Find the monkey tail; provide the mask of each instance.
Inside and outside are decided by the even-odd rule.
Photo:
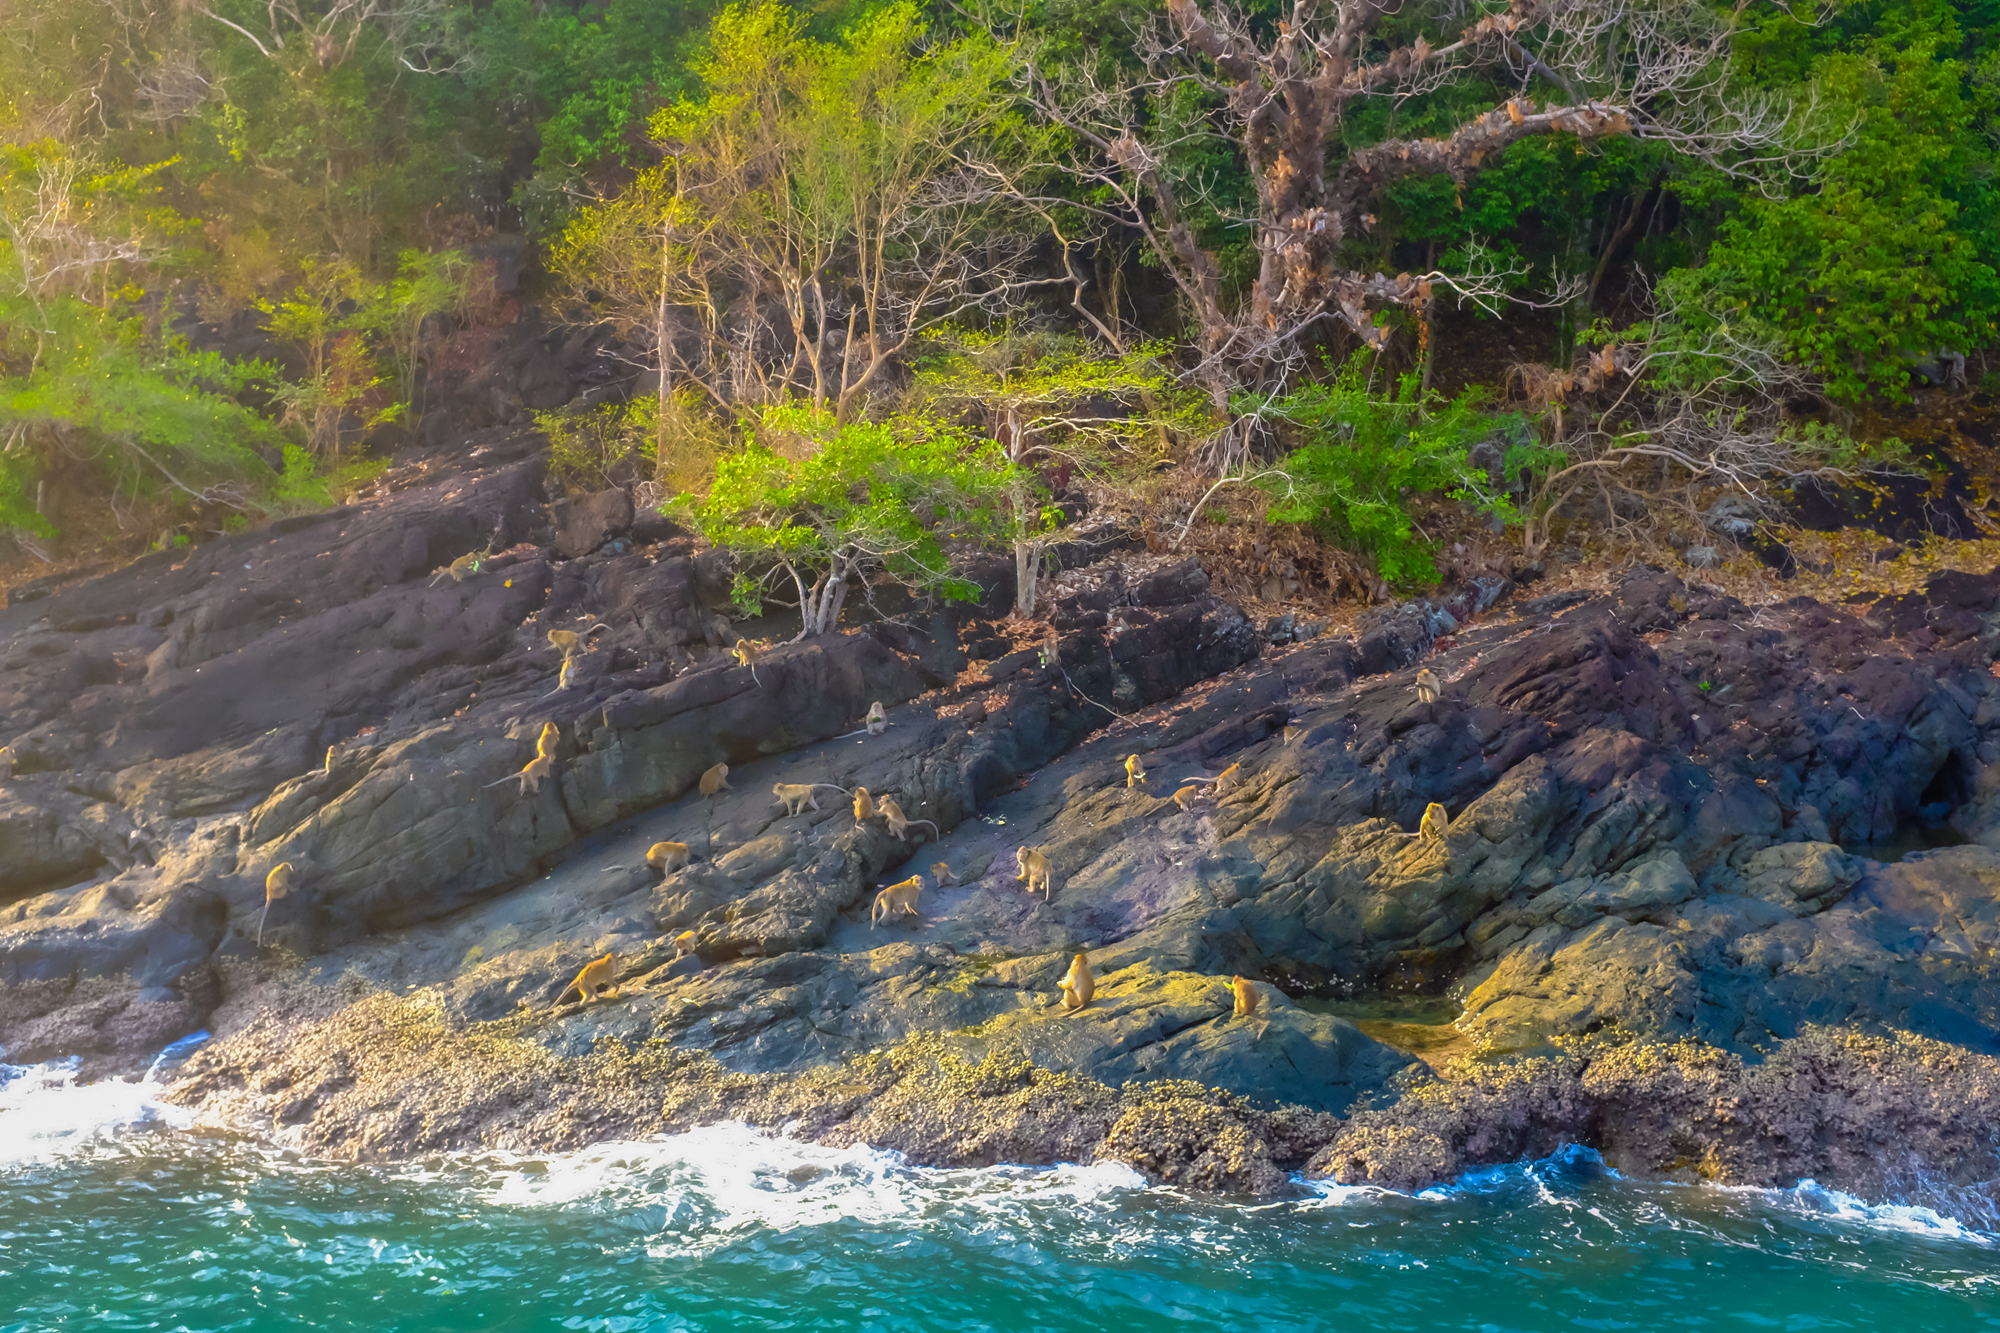
[[[927,820],[909,820],[905,822],[910,825],[921,824],[927,825],[933,829],[933,840],[941,840],[941,832],[938,827],[934,822]]]
[[[267,896],[267,900],[260,915],[257,937],[257,947],[261,949],[262,936],[270,905],[270,900]]]

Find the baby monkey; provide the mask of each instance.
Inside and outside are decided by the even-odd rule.
[[[947,861],[941,861],[934,864],[931,868],[931,872],[940,888],[955,883],[954,877]]]
[[[600,998],[597,991],[607,988],[613,996],[620,994],[621,990],[615,978],[615,953],[608,953],[602,957],[587,963],[570,984],[559,992],[550,1006],[554,1010],[573,990],[585,1004]]]
[[[924,887],[924,881],[922,875],[914,875],[909,879],[882,889],[876,896],[871,911],[871,931],[881,921],[887,920],[899,910],[922,920],[919,904],[919,897]]]
[[[1146,774],[1138,755],[1132,754],[1124,762],[1124,767],[1127,777],[1127,788],[1142,786],[1147,782]]]
[[[1427,666],[1419,669],[1415,678],[1414,687],[1420,703],[1431,704],[1436,702],[1440,693],[1440,681],[1434,671]]]

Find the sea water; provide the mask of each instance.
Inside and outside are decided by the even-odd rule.
[[[2000,1330],[2000,1239],[1923,1208],[1864,1202],[1810,1186],[1773,1192],[1623,1181],[1586,1150],[1486,1171],[1422,1195],[1308,1185],[1286,1200],[1204,1197],[1152,1185],[1120,1165],[929,1170],[867,1148],[830,1149],[733,1125],[555,1155],[465,1154],[382,1168],[307,1161],[242,1138],[195,1133],[151,1081],[80,1086],[62,1065],[0,1072],[0,1330],[89,1329],[1068,1330],[1153,1328],[1423,1330],[1811,1329]]]

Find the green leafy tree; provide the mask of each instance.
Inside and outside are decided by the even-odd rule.
[[[1855,50],[1831,52],[1814,61],[1811,79],[1834,112],[1857,122],[1851,146],[1826,162],[1811,192],[1776,201],[1750,195],[1700,269],[1672,274],[1667,300],[1694,321],[1697,333],[1735,323],[1778,340],[1839,399],[1854,403],[1872,394],[1906,400],[1911,359],[1941,350],[1963,352],[1989,343],[2000,328],[2000,249],[1990,177],[1991,142],[1977,130],[1980,118],[1991,116],[1996,92],[1955,55],[1963,38],[1949,3],[1917,0],[1881,10]]]
[[[802,618],[801,639],[834,631],[850,589],[882,576],[917,591],[959,600],[974,599],[978,588],[951,574],[945,542],[983,537],[1002,526],[1002,508],[1015,479],[999,447],[934,422],[841,422],[811,406],[786,406],[765,412],[756,439],[718,462],[716,478],[706,499],[684,494],[675,501],[715,546],[731,551],[739,562],[735,599],[747,615],[761,615],[773,580],[791,584]]]
[[[1210,424],[1205,403],[1177,380],[1166,345],[1146,342],[1127,352],[1108,351],[1078,337],[1050,333],[1008,337],[952,328],[934,335],[916,366],[911,397],[919,412],[942,412],[972,422],[999,443],[1012,466],[1005,500],[1006,532],[1016,558],[1017,612],[1033,616],[1044,553],[1067,530],[1062,508],[1048,503],[1052,491],[1066,490],[1073,482],[1135,476],[1166,459],[1175,440],[1204,433]]]
[[[272,475],[257,451],[280,443],[273,428],[234,397],[269,370],[192,350],[148,314],[150,263],[185,224],[152,201],[154,169],[106,166],[47,141],[26,147],[0,148],[0,523],[45,535],[53,528],[33,498],[53,463],[98,479],[106,505],[164,489],[196,502],[246,508]]]

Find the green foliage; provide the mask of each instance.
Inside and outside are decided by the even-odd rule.
[[[1842,401],[1907,398],[1911,357],[1985,346],[2000,329],[2000,238],[1994,234],[2000,215],[1990,168],[1991,143],[1978,129],[1996,107],[1993,85],[1976,81],[1955,53],[1962,39],[1951,5],[1942,0],[1917,0],[1881,10],[1851,48],[1822,54],[1810,65],[1811,84],[1837,117],[1851,117],[1856,125],[1851,145],[1825,164],[1814,191],[1780,200],[1750,195],[1701,269],[1672,274],[1666,296],[1693,319],[1696,333],[1731,322],[1755,336],[1773,338]]]
[[[1471,390],[1448,402],[1420,391],[1416,373],[1403,376],[1385,397],[1374,394],[1368,381],[1371,354],[1357,353],[1328,383],[1303,387],[1275,403],[1266,414],[1297,429],[1306,442],[1280,462],[1281,475],[1259,481],[1275,498],[1268,515],[1270,521],[1308,524],[1329,540],[1372,556],[1379,576],[1393,585],[1408,586],[1435,581],[1434,544],[1419,532],[1408,511],[1408,495],[1440,491],[1505,519],[1513,517],[1505,493],[1491,487],[1485,470],[1473,465],[1468,456],[1472,445],[1513,423],[1496,420],[1480,409],[1479,395]],[[1551,461],[1525,448],[1509,454],[1506,465],[1512,472]]]
[[[806,636],[834,629],[850,580],[881,574],[912,589],[963,601],[977,597],[978,587],[951,575],[944,542],[974,540],[1000,527],[1011,470],[997,443],[976,440],[942,423],[916,420],[840,423],[824,411],[798,405],[767,409],[743,449],[718,461],[715,481],[706,499],[684,494],[674,502],[715,546],[731,551],[738,558],[737,602],[746,615],[760,615],[773,577],[787,577],[796,590]]]
[[[368,281],[354,264],[344,261],[307,260],[304,277],[285,298],[259,301],[272,337],[295,344],[304,360],[302,376],[279,383],[274,392],[285,407],[284,424],[299,428],[309,448],[331,458],[341,452],[343,420],[351,414],[359,417],[364,431],[396,418],[405,405],[387,402],[378,389],[387,382],[370,347],[369,335],[382,321],[389,303],[386,286]]]
[[[613,484],[613,473],[630,458],[643,461],[645,474],[650,476],[656,464],[657,405],[645,400],[624,404],[609,404],[581,410],[531,413],[535,427],[551,441],[549,480],[572,496],[602,491]]]
[[[260,507],[274,513],[321,508],[341,502],[389,469],[389,461],[385,459],[362,459],[343,462],[321,458],[296,443],[287,442],[282,449],[284,467],[264,496]]]
[[[158,239],[181,231],[178,218],[153,206],[150,169],[109,168],[47,142],[0,151],[0,522],[47,535],[51,527],[32,507],[34,485],[58,453],[104,473],[106,492],[140,495],[168,487],[191,499],[240,504],[269,471],[255,450],[278,442],[274,430],[236,397],[270,373],[268,366],[235,364],[162,331],[145,313],[147,261]]]

